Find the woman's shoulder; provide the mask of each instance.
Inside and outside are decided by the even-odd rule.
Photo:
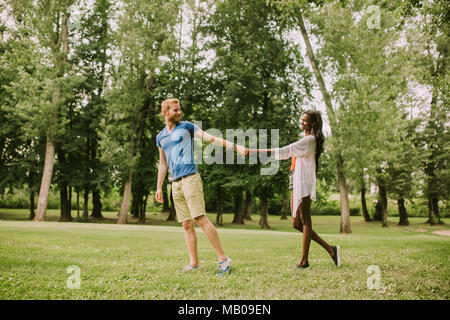
[[[304,136],[301,140],[307,141],[310,140],[315,140],[315,136],[313,135],[306,135],[308,136]]]

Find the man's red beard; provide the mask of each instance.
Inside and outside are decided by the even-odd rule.
[[[176,116],[175,116],[171,118],[170,121],[177,124],[180,122],[180,117]]]

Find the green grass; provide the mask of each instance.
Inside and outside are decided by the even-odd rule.
[[[269,222],[275,231],[261,231],[256,221],[237,226],[230,224],[233,215],[224,215],[225,226],[218,229],[226,254],[233,259],[232,275],[222,278],[216,275],[216,254],[202,231],[198,229],[198,246],[201,269],[185,275],[181,270],[188,260],[183,231],[177,222],[166,222],[164,214],[155,213],[148,216],[147,224],[138,224],[131,218],[128,225],[114,225],[116,213],[105,213],[106,223],[57,223],[59,212],[49,210],[46,223],[27,222],[27,210],[0,209],[0,299],[450,299],[450,237],[433,234],[436,230],[449,230],[449,225],[431,226],[424,224],[425,218],[410,218],[410,227],[397,227],[397,218],[389,219],[390,227],[383,229],[379,223],[364,223],[361,217],[351,217],[352,234],[339,234],[339,216],[313,216],[313,227],[325,240],[342,247],[342,268],[336,268],[328,255],[319,245],[312,243],[309,260],[311,268],[306,270],[295,270],[291,267],[300,260],[301,252],[300,232],[292,232],[291,219],[284,220],[270,215]],[[65,269],[72,265],[80,266],[81,273],[81,289],[68,289],[66,284],[69,276]],[[371,264],[380,267],[381,286],[377,289],[367,289],[367,279],[372,276],[366,270]],[[210,220],[215,222],[215,215],[210,215]]]

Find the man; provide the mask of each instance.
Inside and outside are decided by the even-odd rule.
[[[216,229],[206,215],[203,190],[203,185],[194,160],[193,141],[194,136],[211,143],[233,149],[241,155],[248,155],[248,149],[208,134],[189,121],[180,121],[181,115],[179,99],[168,99],[162,102],[161,110],[165,118],[165,127],[157,136],[157,145],[159,149],[160,161],[159,160],[156,199],[159,203],[163,203],[162,187],[168,168],[172,177],[172,192],[178,221],[183,225],[186,242],[190,260],[190,264],[183,267],[185,272],[196,270],[199,266],[197,247],[197,239],[195,230],[194,221],[200,226],[215,249],[219,262],[219,275],[224,275],[230,273],[231,259],[226,256],[223,249]]]

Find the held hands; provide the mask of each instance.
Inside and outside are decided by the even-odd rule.
[[[269,153],[274,151],[271,149],[250,149],[242,146],[236,145],[236,152],[241,155],[246,156],[252,153]]]
[[[238,145],[237,144],[235,149],[238,154],[243,156],[247,156],[249,152],[249,149],[245,147]]]

